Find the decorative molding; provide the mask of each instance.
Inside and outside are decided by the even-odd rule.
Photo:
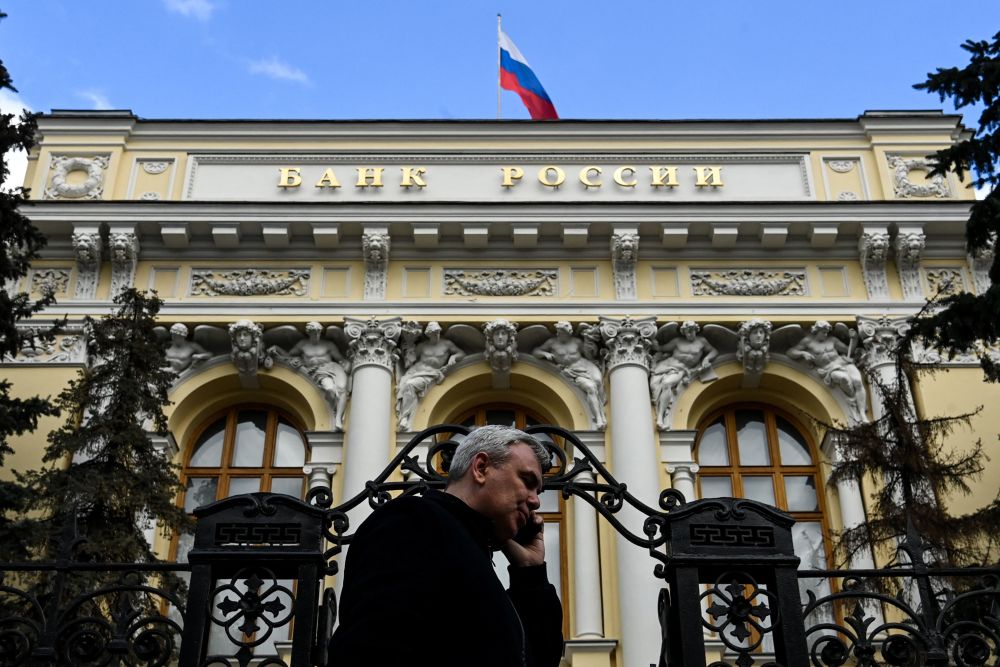
[[[889,168],[893,171],[893,181],[895,196],[899,198],[920,198],[931,197],[942,198],[951,196],[950,189],[944,175],[938,174],[930,178],[928,184],[915,184],[909,178],[909,173],[914,170],[921,170],[929,175],[934,167],[934,163],[926,158],[905,158],[898,154],[887,154],[886,156]]]
[[[852,171],[857,162],[856,160],[827,160],[827,164],[832,171],[839,173],[847,173]]]
[[[935,268],[924,268],[923,273],[930,297],[954,295],[966,289],[962,267],[937,267]]]
[[[44,294],[56,294],[65,293],[68,289],[69,282],[71,273],[71,269],[61,268],[40,268],[31,270],[31,278],[29,284],[29,293]]]
[[[462,269],[444,269],[444,295],[479,296],[500,296],[504,297],[531,296],[547,297],[556,295],[558,283],[558,269],[521,270],[511,269],[468,270]]]
[[[160,195],[156,192],[149,191],[141,194],[140,196],[140,200],[147,201],[156,201],[160,200]]]
[[[598,330],[607,349],[607,369],[609,373],[624,365],[638,365],[648,372],[651,364],[651,351],[657,331],[655,316],[634,320],[630,317],[619,320],[603,316],[599,318]]]
[[[858,201],[859,197],[856,193],[849,191],[841,191],[837,196],[837,201]]]
[[[869,299],[874,300],[884,300],[889,298],[886,272],[886,263],[890,242],[890,238],[887,232],[879,231],[864,231],[860,236],[858,245],[865,283]]]
[[[50,168],[53,172],[49,186],[45,191],[45,197],[51,199],[63,198],[74,199],[97,199],[103,197],[104,173],[109,163],[109,156],[84,157],[78,156],[56,156],[51,159]],[[68,174],[78,171],[86,172],[87,176],[83,182],[74,184],[68,183]]]
[[[392,373],[398,357],[397,344],[401,331],[401,318],[396,317],[380,321],[374,317],[364,320],[346,317],[344,330],[349,339],[348,356],[352,363],[352,373],[356,373],[359,368],[371,365],[379,366]]]
[[[101,242],[98,232],[74,232],[71,239],[72,244],[77,263],[77,275],[74,298],[78,300],[89,300],[95,298],[100,266]]]
[[[198,268],[192,270],[191,286],[189,292],[193,296],[279,296],[288,295],[301,297],[307,295],[309,291],[310,269],[295,269],[269,270],[252,268],[231,270]]]
[[[157,175],[162,173],[167,170],[171,163],[172,162],[164,160],[152,161],[148,161],[142,160],[140,163],[144,172],[151,175]]]
[[[755,318],[741,324],[738,331],[738,338],[736,357],[743,365],[744,375],[743,388],[757,388],[760,384],[764,368],[770,358],[770,340],[772,329],[771,321]]]
[[[884,315],[877,318],[862,316],[857,317],[860,340],[865,352],[865,363],[870,367],[893,363],[892,351],[900,340],[910,328],[909,317],[891,317]]]
[[[258,388],[257,371],[264,358],[264,348],[262,338],[263,331],[262,326],[249,320],[240,320],[228,326],[231,344],[231,357],[237,369],[241,383],[244,388]]]
[[[615,231],[611,237],[611,250],[616,298],[620,300],[636,300],[636,267],[639,245],[639,234],[635,231]]]
[[[730,270],[714,269],[690,269],[690,278],[693,296],[711,295],[740,296],[804,296],[808,294],[805,269],[770,270],[763,269]]]
[[[924,233],[919,231],[900,231],[895,238],[894,246],[897,266],[905,300],[912,301],[921,301],[924,297],[923,291],[920,281],[920,263],[923,251],[926,245],[926,237]]]
[[[987,246],[977,249],[975,253],[968,256],[968,263],[973,276],[974,283],[977,294],[983,294],[989,289],[991,282],[988,274],[995,258],[996,237],[991,237],[988,242]]]
[[[482,327],[485,343],[485,357],[491,368],[493,375],[493,389],[508,389],[510,385],[510,373],[512,365],[516,362],[518,357],[517,342],[517,323],[512,323],[505,319],[498,319],[487,323]]]
[[[112,298],[124,290],[133,286],[135,272],[138,261],[139,246],[138,237],[134,232],[115,232],[110,235],[109,244],[112,266],[111,294]]]
[[[387,273],[388,260],[390,248],[390,237],[387,231],[372,231],[363,233],[362,240],[362,248],[365,265],[364,292],[364,300],[384,300],[386,295]]]

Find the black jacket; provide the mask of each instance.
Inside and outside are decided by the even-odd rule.
[[[423,497],[400,498],[375,511],[359,528],[349,548],[345,567],[338,626],[328,646],[330,667],[389,667],[423,665],[448,667],[557,667],[562,651],[562,609],[552,585],[548,583],[544,565],[510,569],[511,589],[505,592],[493,571],[489,544],[491,522],[456,497],[431,490]]]

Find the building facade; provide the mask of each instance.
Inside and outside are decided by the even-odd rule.
[[[332,485],[336,501],[359,494],[415,432],[438,423],[558,424],[577,433],[639,499],[655,506],[661,488],[674,487],[688,498],[740,495],[778,506],[796,517],[795,544],[804,568],[831,565],[830,532],[865,521],[869,488],[826,483],[836,452],[817,423],[857,423],[881,412],[858,370],[859,358],[893,378],[882,352],[929,296],[958,290],[985,291],[989,258],[966,256],[963,233],[972,192],[953,175],[929,177],[927,155],[963,136],[959,118],[935,112],[872,112],[846,120],[489,122],[485,121],[245,121],[145,120],[126,112],[57,111],[42,117],[26,180],[34,196],[25,210],[50,242],[19,288],[36,293],[52,288],[71,324],[55,342],[4,361],[3,371],[22,394],[52,394],[87,363],[81,318],[108,312],[112,296],[126,286],[155,290],[166,302],[161,314],[167,356],[177,376],[167,411],[172,436],[161,444],[182,465],[188,509],[219,498],[258,490],[303,495],[309,487]],[[652,563],[583,504],[548,496],[543,500],[550,571],[566,609],[567,664],[639,666],[655,662],[660,640]],[[943,359],[914,350],[948,371],[915,382],[913,396],[921,415],[945,415],[1000,402],[1000,389],[984,383],[975,357]],[[990,502],[1000,471],[995,461],[969,497],[941,499],[956,514]],[[1000,432],[1000,414],[986,411],[949,443],[959,449]],[[20,440],[10,468],[38,466],[45,439],[36,435]],[[187,538],[151,534],[162,553],[183,559]]]

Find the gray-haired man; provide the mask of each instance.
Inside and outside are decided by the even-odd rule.
[[[357,531],[348,553],[341,599],[340,625],[329,643],[329,660],[333,667],[432,665],[446,667],[557,667],[562,651],[562,612],[555,590],[546,577],[538,495],[550,460],[545,450],[531,435],[508,427],[486,426],[473,431],[459,446],[452,460],[446,491],[394,500],[368,518]],[[505,592],[493,571],[491,552],[499,547],[509,559],[511,588]],[[540,530],[524,530],[530,524]]]

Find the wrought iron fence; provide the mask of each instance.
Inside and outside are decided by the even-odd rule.
[[[545,481],[546,488],[591,505],[627,542],[649,553],[651,571],[662,583],[657,610],[663,635],[660,656],[649,656],[661,666],[703,667],[716,655],[711,667],[762,665],[836,667],[843,665],[938,665],[983,666],[1000,664],[1000,568],[934,569],[927,566],[919,537],[911,532],[902,546],[911,564],[903,570],[799,570],[791,539],[792,518],[775,508],[744,499],[718,498],[687,502],[676,490],[663,490],[654,508],[636,499],[574,434],[553,425],[528,428],[551,452],[554,464]],[[329,489],[314,488],[304,502],[289,496],[260,493],[231,497],[197,509],[194,542],[186,563],[98,564],[77,562],[74,553],[80,538],[68,531],[58,560],[0,565],[0,665],[147,665],[301,667],[327,665],[326,645],[336,619],[336,597],[326,578],[338,571],[337,557],[353,538],[351,512],[365,503],[376,510],[394,497],[445,486],[451,454],[469,428],[445,424],[418,433],[362,492],[334,507]],[[179,573],[189,581],[187,595],[163,584],[167,573]],[[899,582],[897,594],[880,592],[865,583],[877,578]],[[622,518],[627,507],[643,516],[641,532],[632,529]],[[278,643],[285,642],[287,659],[278,656]]]

